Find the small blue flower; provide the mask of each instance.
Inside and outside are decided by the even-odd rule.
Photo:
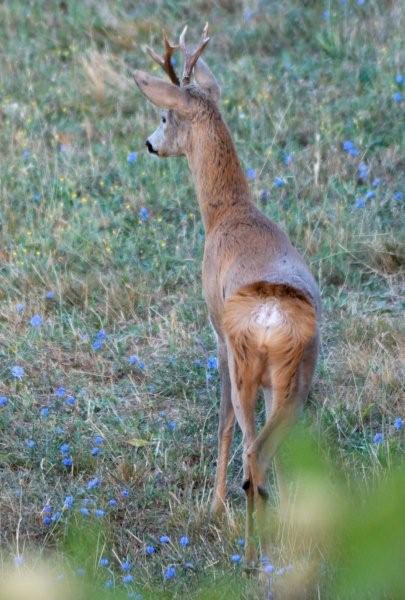
[[[56,295],[54,291],[50,290],[45,293],[45,299],[50,300],[54,299]]]
[[[94,458],[95,457],[99,455],[101,451],[99,447],[93,447],[91,450],[91,454]]]
[[[95,509],[94,513],[96,517],[101,518],[103,518],[105,515],[105,511],[102,509]]]
[[[120,493],[123,498],[127,498],[129,495],[129,490],[127,488],[123,488]]]
[[[236,542],[240,547],[244,547],[245,543],[245,540],[243,538],[239,538]]]
[[[252,168],[248,168],[246,171],[246,176],[248,180],[255,180],[256,178],[256,170]]]
[[[20,380],[21,381],[25,374],[24,368],[18,365],[14,365],[16,366],[11,367],[10,371],[11,371],[12,376],[16,379]]]
[[[67,406],[75,406],[76,404],[76,399],[73,395],[69,395],[65,397],[64,404]]]
[[[9,400],[6,396],[0,396],[0,408],[3,407],[4,407],[8,404]]]
[[[402,418],[401,417],[397,417],[394,422],[394,428],[399,431],[400,430],[404,427],[404,422]]]
[[[64,458],[62,460],[63,465],[68,468],[72,466],[73,464],[73,460],[71,456],[64,456]]]
[[[117,506],[118,504],[117,500],[115,499],[110,499],[108,502],[109,506],[113,508]]]
[[[366,193],[365,199],[367,200],[371,200],[371,199],[375,198],[376,194],[374,191],[370,190],[369,189]]]
[[[402,102],[404,98],[402,93],[398,91],[393,94],[392,98],[396,103],[400,103]]]
[[[29,159],[31,154],[29,150],[28,149],[24,149],[22,153],[22,156],[24,160],[28,160]]]
[[[122,571],[127,572],[131,571],[132,569],[132,563],[131,565],[130,561],[126,560],[121,565],[121,567]]]
[[[349,140],[345,140],[342,144],[342,146],[343,150],[351,156],[354,157],[358,156],[359,154],[360,153],[358,149],[355,145],[353,141]]]
[[[62,398],[66,395],[66,391],[64,387],[60,386],[54,392],[56,397]]]
[[[171,543],[170,542],[170,537],[166,535],[161,535],[159,539],[160,543],[165,544]]]
[[[32,196],[32,200],[35,202],[39,203],[41,199],[41,194],[39,192],[35,192]]]
[[[65,497],[63,508],[64,508],[68,510],[72,508],[74,501],[74,497],[70,495]]]
[[[128,364],[132,366],[136,366],[141,369],[145,369],[145,365],[143,361],[139,359],[139,357],[135,355],[130,355],[128,358]]]
[[[27,439],[26,441],[25,439],[25,444],[27,448],[32,449],[36,446],[36,442],[35,441],[31,439]]]
[[[52,513],[52,508],[50,504],[48,503],[43,507],[42,512],[44,514],[51,515]]]
[[[230,561],[235,564],[239,564],[241,561],[242,560],[241,555],[237,554],[234,554],[230,556]]]
[[[168,566],[165,570],[164,575],[164,579],[167,580],[173,579],[176,575],[176,568],[173,566]]]
[[[149,210],[145,207],[141,207],[139,210],[139,217],[142,222],[145,222],[149,220],[150,216]]]
[[[375,434],[373,440],[374,444],[378,444],[377,445],[383,442],[384,441],[384,437],[382,433],[380,432],[379,432]]]
[[[102,567],[108,567],[109,563],[109,559],[105,557],[101,557],[99,561],[99,566]]]
[[[263,571],[268,574],[273,573],[275,569],[275,568],[271,563],[267,563],[263,565]]]
[[[382,181],[381,178],[375,178],[372,183],[372,187],[376,188],[380,186]]]
[[[145,549],[145,553],[149,555],[156,553],[156,548],[152,545],[147,545]]]
[[[90,515],[90,513],[89,509],[85,507],[81,507],[80,509],[80,513],[84,516],[86,517]]]
[[[172,432],[176,430],[177,426],[177,425],[176,421],[172,420],[169,420],[166,425],[168,430]]]
[[[293,155],[291,154],[285,153],[283,157],[283,161],[286,166],[289,166],[293,161]]]
[[[42,519],[42,523],[46,526],[50,526],[52,524],[52,520],[51,516],[47,515],[44,515]]]
[[[87,489],[90,490],[97,488],[100,485],[101,481],[98,477],[94,477],[96,478],[92,478],[87,484]]]
[[[404,200],[405,196],[403,192],[399,191],[394,193],[393,198],[396,202],[402,202]]]
[[[35,314],[30,320],[30,322],[31,326],[35,328],[39,328],[42,324],[43,323],[43,319],[41,315],[37,314]]]
[[[114,583],[112,579],[107,580],[104,584],[104,588],[107,589],[112,589],[114,587]]]
[[[357,0],[357,5],[361,6],[365,4],[365,0]]]
[[[324,20],[328,20],[330,17],[330,11],[328,10],[324,10],[322,14]]]
[[[369,172],[369,168],[366,163],[362,162],[361,161],[358,167],[358,177],[361,181],[365,181],[367,179]]]
[[[49,408],[47,407],[42,407],[40,410],[40,416],[43,418],[47,418],[49,415]]]
[[[218,369],[218,360],[216,356],[212,356],[207,358],[207,369],[211,370],[215,370]]]
[[[94,438],[94,444],[98,446],[103,445],[105,441],[104,437],[100,436],[101,435],[96,435]]]
[[[92,343],[92,349],[96,351],[101,350],[104,345],[104,340],[100,339],[95,339]]]
[[[20,555],[18,555],[14,557],[14,565],[17,567],[19,567],[23,565],[25,561],[24,557]]]
[[[59,448],[60,452],[62,455],[69,454],[70,450],[70,444],[66,442],[62,444],[61,444]]]
[[[134,581],[134,577],[130,574],[129,574],[122,576],[122,580],[124,585],[128,585],[132,583]]]
[[[397,85],[401,86],[403,85],[405,81],[405,77],[401,74],[398,73],[395,78],[395,81]]]
[[[58,511],[54,513],[52,517],[52,522],[54,523],[58,522],[61,518],[61,512]]]
[[[138,155],[137,152],[131,151],[133,152],[129,152],[127,156],[127,160],[128,164],[136,163]]]
[[[65,431],[63,427],[58,426],[54,428],[54,433],[57,435],[64,435]]]
[[[180,536],[179,542],[180,546],[184,547],[188,546],[190,542],[189,543],[189,538],[186,536],[182,536],[181,538]]]
[[[280,177],[276,177],[273,182],[274,187],[279,188],[281,188],[285,186],[286,184],[286,182],[284,178]]]
[[[18,313],[22,313],[25,309],[25,304],[23,303],[18,303],[16,306],[16,312]]]
[[[366,205],[366,201],[365,197],[359,197],[355,200],[354,207],[356,209],[361,209],[365,207]]]

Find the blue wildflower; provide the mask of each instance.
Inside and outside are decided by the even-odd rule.
[[[372,183],[372,187],[376,188],[379,187],[382,181],[381,178],[375,178]]]
[[[101,435],[96,435],[94,438],[94,444],[99,446],[104,444],[105,440],[104,437],[100,436]]]
[[[354,207],[356,209],[360,209],[364,208],[366,204],[366,200],[365,197],[359,197],[355,200]]]
[[[20,555],[18,555],[14,557],[14,565],[17,567],[19,567],[23,565],[25,561],[24,557]]]
[[[64,387],[61,386],[57,388],[54,393],[56,397],[62,398],[66,395],[66,391]]]
[[[22,313],[25,309],[25,304],[23,303],[18,303],[16,306],[16,312],[18,313]]]
[[[379,444],[383,442],[384,441],[384,437],[382,433],[380,432],[379,432],[375,434],[373,440],[374,444]]]
[[[161,535],[159,539],[160,543],[165,544],[170,543],[170,537],[166,535]]]
[[[46,526],[50,526],[52,524],[52,520],[51,516],[47,515],[44,515],[42,519],[42,523]]]
[[[102,567],[107,567],[109,564],[109,559],[105,557],[101,557],[99,561],[99,566]]]
[[[102,329],[97,332],[97,333],[92,343],[92,346],[93,350],[100,350],[103,346],[107,337],[105,331]]]
[[[176,575],[176,568],[173,566],[168,566],[165,570],[164,575],[164,579],[167,580],[173,579]]]
[[[40,410],[40,416],[44,418],[47,418],[49,415],[49,408],[47,407],[42,407]]]
[[[403,100],[403,94],[401,92],[397,91],[392,95],[392,99],[397,103],[401,103]]]
[[[152,545],[147,545],[145,549],[146,554],[150,555],[156,553],[156,548]]]
[[[45,293],[45,299],[50,300],[54,299],[56,294],[55,293],[54,291],[50,290]]]
[[[94,457],[98,456],[100,452],[101,451],[99,447],[93,447],[91,450],[91,455]]]
[[[139,359],[139,357],[135,355],[130,355],[128,358],[128,364],[132,366],[136,366],[140,368],[140,369],[144,369],[145,367],[145,365],[143,361]]]
[[[57,435],[64,435],[65,431],[63,427],[58,426],[54,428],[54,433]]]
[[[63,465],[68,468],[72,466],[73,464],[73,460],[71,456],[64,456],[64,458],[62,460]]]
[[[291,154],[285,153],[283,156],[283,161],[286,166],[289,166],[293,161],[293,155]]]
[[[75,406],[76,404],[76,399],[73,395],[69,395],[65,397],[64,404],[67,406]]]
[[[132,583],[134,581],[134,577],[130,574],[129,574],[122,576],[122,580],[124,585],[128,585]]]
[[[351,156],[354,157],[358,156],[360,152],[352,140],[346,140],[342,143],[342,147],[345,152]]]
[[[286,182],[284,178],[280,177],[276,177],[273,182],[274,187],[279,188],[281,188],[285,186]]]
[[[145,207],[141,207],[138,214],[141,221],[144,222],[148,221],[150,217],[150,215],[149,210]]]
[[[374,191],[370,190],[369,189],[366,193],[365,198],[366,200],[370,200],[374,198],[375,198],[376,194]]]
[[[58,522],[61,518],[61,512],[57,511],[52,516],[52,522],[54,523]]]
[[[212,356],[207,358],[207,369],[211,370],[215,370],[218,369],[218,360],[216,356]]]
[[[110,499],[108,502],[109,506],[113,508],[117,506],[118,504],[117,500],[115,499]]]
[[[401,202],[403,201],[405,196],[403,192],[399,191],[394,193],[393,198],[396,202]]]
[[[104,588],[108,589],[112,589],[114,587],[114,583],[112,579],[108,579],[104,584]]]
[[[70,444],[66,442],[62,444],[61,444],[59,448],[60,452],[62,455],[69,454],[70,450]]]
[[[121,491],[121,496],[125,498],[127,498],[129,495],[129,490],[127,488],[123,488]]]
[[[357,5],[361,6],[365,4],[365,0],[357,0]]]
[[[32,200],[37,203],[40,202],[41,198],[41,194],[39,192],[35,192],[32,196]]]
[[[254,17],[255,13],[251,8],[245,8],[243,11],[243,20],[246,22],[248,22]]]
[[[63,508],[68,510],[72,508],[74,501],[74,497],[71,495],[65,497]]]
[[[101,481],[98,477],[94,477],[96,478],[92,478],[87,484],[87,489],[90,490],[97,488],[100,485]]]
[[[248,180],[255,180],[256,178],[256,170],[252,168],[248,168],[246,171],[246,176]]]
[[[127,572],[129,572],[132,568],[132,563],[131,565],[130,561],[126,560],[121,565],[121,567],[122,571]]]
[[[16,365],[10,368],[10,370],[12,375],[15,379],[22,380],[25,374],[24,368],[18,365]]]
[[[50,504],[48,503],[46,504],[45,504],[42,510],[43,515],[44,514],[48,514],[48,515],[52,514],[52,508]]]
[[[404,422],[402,418],[401,417],[397,417],[394,422],[394,428],[399,431],[400,430],[403,428],[404,424]]]
[[[24,160],[28,160],[29,159],[31,154],[29,150],[28,149],[24,149],[22,153],[22,156]]]
[[[27,448],[32,449],[36,446],[36,442],[35,441],[31,439],[27,439],[26,441],[25,439],[25,444]]]
[[[96,517],[101,518],[103,518],[105,515],[105,511],[102,509],[95,509],[94,513]]]
[[[37,314],[36,314],[31,317],[30,322],[31,326],[35,328],[39,328],[42,324],[43,323],[43,319],[41,315]]]
[[[270,562],[263,565],[263,571],[268,574],[270,574],[274,572],[275,568]]]
[[[240,547],[244,547],[245,543],[245,540],[243,538],[239,538],[236,542]]]
[[[0,408],[5,406],[7,405],[9,401],[7,397],[5,396],[0,396]]]
[[[367,179],[369,172],[369,168],[366,163],[362,162],[361,161],[358,167],[358,178],[363,181],[364,181]]]
[[[80,509],[80,513],[84,516],[86,517],[90,515],[90,513],[89,509],[85,507],[81,507]]]
[[[168,421],[166,425],[167,425],[168,430],[172,432],[177,428],[177,424],[176,421],[172,420]]]
[[[322,14],[324,20],[328,20],[330,17],[330,11],[328,10],[324,10]]]
[[[395,81],[397,85],[402,86],[404,83],[405,79],[403,75],[398,73],[395,78]]]
[[[131,151],[133,152],[129,152],[127,156],[127,162],[130,164],[135,163],[137,160],[138,155],[137,152]]]
[[[239,564],[241,561],[242,560],[241,555],[237,554],[234,554],[230,556],[230,561],[235,564]]]
[[[184,535],[185,536],[180,537],[179,542],[180,546],[184,547],[188,546],[190,542],[188,537]]]

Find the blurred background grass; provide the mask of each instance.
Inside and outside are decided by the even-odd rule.
[[[307,471],[315,461],[332,465],[321,470],[319,485],[293,494],[294,501],[310,499],[300,514],[309,514],[303,547],[298,544],[285,506],[275,513],[274,554],[270,559],[279,575],[269,574],[281,597],[361,598],[399,598],[400,503],[404,486],[397,466],[403,456],[403,395],[400,355],[404,252],[401,226],[404,194],[403,7],[395,1],[211,2],[37,1],[0,4],[1,57],[0,62],[0,428],[0,535],[3,557],[48,557],[53,550],[75,571],[86,567],[76,546],[69,551],[69,538],[86,523],[97,535],[86,571],[104,583],[112,577],[121,587],[121,564],[130,559],[135,580],[127,585],[123,596],[141,590],[144,597],[182,597],[192,591],[199,597],[229,597],[229,579],[234,583],[233,597],[264,597],[269,584],[245,579],[240,564],[244,497],[241,491],[240,438],[237,434],[229,472],[231,506],[225,528],[208,522],[206,515],[213,479],[216,443],[218,387],[214,343],[201,293],[200,274],[203,230],[185,160],[155,160],[142,151],[145,138],[157,126],[158,114],[135,90],[130,71],[134,68],[156,71],[142,47],[145,42],[160,50],[163,26],[174,40],[187,22],[190,40],[196,39],[208,19],[212,36],[206,58],[223,87],[222,108],[260,208],[284,228],[304,254],[321,286],[324,306],[322,350],[315,382],[303,417],[321,449],[294,469],[294,456],[305,456],[303,450],[291,450],[290,471]],[[322,509],[328,504],[328,471],[339,474],[338,493],[350,504],[315,526],[310,508],[317,498]],[[330,543],[322,561],[321,542],[331,526],[340,533],[333,550]],[[109,557],[111,574],[97,566],[104,554]],[[203,592],[207,577],[216,588]],[[190,544],[182,547],[178,537],[187,536]],[[160,543],[160,535],[169,535],[171,543]],[[147,544],[158,550],[147,555]]]

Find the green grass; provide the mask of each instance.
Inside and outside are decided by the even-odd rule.
[[[20,2],[11,0],[0,5],[1,62],[0,67],[0,391],[9,401],[0,411],[0,538],[3,560],[16,554],[49,557],[53,551],[74,569],[82,564],[76,548],[70,552],[69,539],[83,521],[101,526],[88,571],[103,579],[96,562],[106,553],[119,574],[119,561],[130,557],[145,597],[227,597],[229,582],[240,586],[240,598],[262,597],[263,589],[229,562],[231,555],[242,551],[236,541],[243,536],[244,497],[241,488],[240,436],[237,432],[229,471],[230,511],[226,525],[211,524],[207,516],[214,474],[219,386],[217,373],[206,369],[206,360],[217,352],[201,291],[200,270],[204,233],[185,159],[156,160],[143,152],[144,140],[156,127],[159,115],[136,90],[130,69],[156,70],[141,48],[147,42],[160,51],[163,26],[174,40],[187,21],[189,41],[195,40],[208,18],[212,38],[205,57],[222,85],[222,111],[232,131],[244,167],[257,170],[251,189],[263,211],[279,223],[305,256],[319,282],[323,299],[322,348],[315,381],[305,412],[305,422],[322,441],[323,454],[333,458],[348,490],[357,481],[362,504],[366,495],[391,477],[393,466],[403,459],[403,432],[393,428],[395,417],[405,418],[400,367],[401,289],[405,256],[401,228],[404,185],[404,103],[393,100],[403,57],[400,3],[368,1],[361,7],[355,2],[253,2],[245,21],[240,2],[123,2]],[[273,562],[279,567],[309,558],[308,549],[298,551],[285,533],[275,533]],[[334,576],[323,574],[327,560],[311,579],[319,598],[350,597]],[[59,512],[67,495],[75,496],[74,507],[49,527],[43,524],[43,507],[48,501]],[[85,497],[107,513],[101,519],[79,515]],[[62,466],[61,443],[70,442],[73,468]],[[73,407],[54,395],[60,385],[77,399]],[[91,457],[94,435],[106,438],[99,457]],[[356,144],[360,155],[351,158],[341,145],[349,138]],[[107,333],[102,349],[92,350],[92,342],[101,328]],[[164,568],[177,565],[177,578],[164,583]],[[96,475],[103,480],[99,489],[87,492],[86,483]],[[23,367],[26,375],[18,382],[9,371],[15,364]],[[366,181],[360,181],[357,172],[361,161],[370,169]],[[355,201],[371,190],[376,194],[356,210]],[[145,368],[127,364],[129,355],[138,355]],[[156,556],[145,556],[146,543],[160,548]],[[178,536],[189,535],[190,547],[180,549]],[[36,313],[44,319],[37,330],[29,322]],[[382,599],[388,588],[377,588],[369,597]],[[138,210],[147,206],[151,217],[143,223]],[[164,533],[174,542],[164,547],[158,541]],[[287,185],[277,189],[274,178],[283,176]],[[377,432],[384,433],[383,444],[372,444]],[[126,161],[131,150],[139,153],[135,163]],[[209,580],[216,590],[203,592]],[[115,497],[117,508],[107,505]]]

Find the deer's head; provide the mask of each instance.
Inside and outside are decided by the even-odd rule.
[[[207,35],[208,25],[206,23],[200,43],[194,51],[190,51],[185,45],[185,35],[187,27],[184,28],[177,45],[172,45],[164,34],[165,53],[163,58],[147,46],[147,49],[152,58],[158,63],[169,76],[171,83],[165,81],[138,70],[134,74],[135,81],[142,92],[153,104],[162,109],[161,119],[158,128],[146,139],[146,145],[149,151],[161,157],[185,155],[190,144],[192,128],[203,120],[204,116],[211,114],[220,96],[220,88],[215,78],[207,66],[200,57],[210,39]],[[184,66],[181,82],[177,76],[171,61],[172,53],[179,48],[183,51],[184,57]],[[193,74],[197,84],[190,84]]]

